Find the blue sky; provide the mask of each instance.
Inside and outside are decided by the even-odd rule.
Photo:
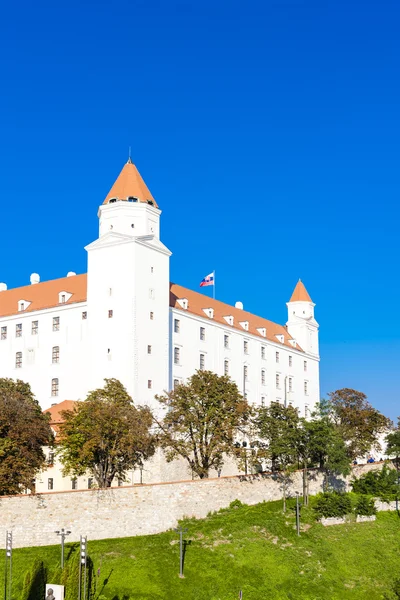
[[[316,304],[316,315],[320,324],[322,394],[344,386],[363,390],[374,405],[393,418],[400,413],[399,390],[400,325],[397,304],[400,296],[398,234],[399,208],[400,71],[399,4],[394,1],[268,0],[245,3],[236,0],[211,2],[145,0],[104,2],[23,2],[3,3],[0,24],[0,67],[1,197],[0,280],[13,287],[29,283],[30,272],[38,272],[44,280],[87,269],[84,245],[97,238],[97,209],[126,160],[130,145],[133,159],[163,211],[162,239],[172,249],[171,280],[196,289],[201,278],[216,268],[218,299],[231,303],[241,299],[247,309],[279,322],[286,322],[286,304],[297,279],[301,277]]]

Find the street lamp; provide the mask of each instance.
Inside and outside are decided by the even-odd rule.
[[[86,587],[87,565],[87,536],[80,536],[80,556],[79,571],[78,594],[78,600],[81,600],[82,596],[81,597],[82,575],[82,569],[84,572],[83,595],[84,600],[86,600]]]
[[[7,530],[6,535],[6,550],[5,565],[4,588],[4,600],[11,600],[12,578],[12,532]]]
[[[179,533],[180,537],[180,572],[179,577],[183,578],[184,577],[183,572],[183,533],[187,533],[187,529],[183,529],[182,526],[180,527],[175,529],[175,531]]]
[[[63,570],[64,566],[64,545],[66,536],[70,534],[72,532],[63,528],[60,530],[55,531],[55,534],[59,535],[61,538],[61,567]]]
[[[299,493],[300,492],[296,491],[296,521],[297,535],[300,536],[300,516],[299,497]]]

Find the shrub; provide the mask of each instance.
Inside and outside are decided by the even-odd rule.
[[[384,501],[395,499],[400,493],[400,486],[398,482],[398,475],[396,470],[388,468],[385,464],[384,467],[379,471],[371,471],[363,475],[357,479],[353,479],[351,483],[353,492],[363,494],[371,495],[379,498]]]
[[[325,492],[327,493],[318,494],[313,508],[318,516],[319,517],[342,517],[352,512],[352,503],[349,495],[335,492]]]
[[[374,500],[364,495],[360,495],[357,500],[354,511],[356,515],[371,516],[375,515],[377,511]]]

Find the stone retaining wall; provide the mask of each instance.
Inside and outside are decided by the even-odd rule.
[[[28,496],[0,497],[0,545],[3,549],[6,529],[13,531],[13,547],[51,545],[59,542],[54,532],[64,526],[72,531],[67,541],[78,541],[80,535],[87,535],[89,540],[155,534],[176,526],[179,519],[186,517],[204,518],[208,513],[227,506],[234,500],[238,499],[244,503],[251,505],[266,501],[279,500],[282,496],[282,483],[276,475],[262,474],[258,475],[223,477],[214,479],[152,484],[110,489],[105,491],[92,490],[61,492],[51,492]],[[316,470],[310,472],[310,494],[314,495],[322,490],[323,476]],[[302,491],[302,471],[297,471],[290,477],[289,494]],[[381,468],[380,464],[354,467],[353,475],[357,476],[368,470]],[[348,489],[351,477],[346,480],[338,478],[330,482],[338,489]]]

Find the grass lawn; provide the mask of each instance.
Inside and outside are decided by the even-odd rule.
[[[302,510],[303,530],[299,539],[294,528],[294,513],[291,509],[283,516],[281,501],[223,510],[203,520],[187,520],[181,523],[189,529],[184,538],[187,542],[184,569],[185,579],[179,579],[179,547],[177,534],[171,531],[158,535],[88,542],[88,549],[96,570],[100,567],[96,598],[100,595],[110,600],[236,600],[239,596],[239,589],[243,590],[243,600],[271,600],[280,599],[307,600],[382,600],[396,578],[400,578],[400,519],[397,513],[379,513],[376,522],[325,527],[315,522],[311,509]],[[13,551],[13,599],[18,600],[26,570],[30,568],[35,558],[40,557],[50,571],[56,567],[60,557],[60,546],[19,549]],[[3,590],[4,551],[0,551],[0,590]],[[66,557],[78,551],[78,544],[66,544]]]

